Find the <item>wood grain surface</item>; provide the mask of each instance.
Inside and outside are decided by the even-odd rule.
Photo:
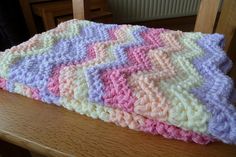
[[[32,10],[34,14],[42,18],[45,29],[46,30],[48,30],[56,27],[56,18],[59,17],[72,14],[72,2],[67,0],[62,0],[60,1],[55,1],[44,3],[40,3],[32,4]]]
[[[221,0],[201,0],[200,6],[199,8],[197,17],[194,30],[195,32],[212,33],[213,31],[214,26],[218,10],[219,10],[219,8]]]
[[[236,0],[224,0],[224,2],[222,8],[221,14],[219,20],[216,30],[216,32],[220,33],[225,35],[225,39],[226,41],[225,45],[225,49],[227,52],[231,44],[236,44],[231,41],[235,33],[236,27]],[[234,56],[236,56],[235,53]]]
[[[72,0],[73,11],[73,15],[75,19],[83,20],[88,18],[89,14],[88,16],[89,13],[88,0]]]
[[[184,156],[195,157],[236,157],[236,146],[223,144],[219,142],[210,144],[205,146],[192,143],[187,143],[175,140],[169,140],[159,136],[155,136],[115,126],[114,124],[92,119],[53,105],[50,105],[37,101],[15,94],[0,90],[0,139],[4,140],[30,150],[49,156],[67,156],[100,157],[136,157],[140,156],[145,157],[156,157],[163,156],[168,157],[177,156],[186,157]]]

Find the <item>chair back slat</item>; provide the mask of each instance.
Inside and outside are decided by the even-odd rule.
[[[212,33],[213,31],[214,26],[217,14],[221,1],[222,0],[201,0],[201,1],[197,17],[195,24],[194,32]]]
[[[220,17],[217,25],[216,32],[226,35],[225,36],[226,45],[225,43],[225,49],[227,52],[229,48],[236,29],[236,0],[224,0],[224,2],[222,8]]]

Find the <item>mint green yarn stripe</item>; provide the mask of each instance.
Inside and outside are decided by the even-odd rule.
[[[190,89],[194,87],[198,86],[203,82],[201,77],[191,63],[192,59],[203,54],[203,51],[196,45],[195,41],[203,35],[194,33],[195,34],[188,33],[184,33],[182,37],[179,38],[180,42],[185,48],[180,52],[174,53],[171,57],[172,62],[177,70],[177,75],[170,79],[165,81],[161,81],[160,85],[163,92],[165,92],[165,96],[171,101],[171,106],[169,112],[168,123],[184,128],[188,130],[192,130],[197,132],[206,133],[207,131],[207,123],[209,118],[209,114],[206,111],[204,106],[195,98],[193,94],[189,93]]]

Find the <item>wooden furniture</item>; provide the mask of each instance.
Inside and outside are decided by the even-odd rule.
[[[29,0],[19,0],[21,5],[22,9],[26,22],[28,28],[31,35],[37,34],[37,30],[34,22],[34,18],[33,15],[36,15],[42,18],[43,23],[45,30],[48,30],[56,27],[58,23],[62,22],[66,20],[72,19],[73,17],[72,0],[57,0],[55,1],[49,0],[41,2],[29,4]],[[99,22],[110,23],[112,20],[112,15],[108,8],[108,4],[106,0],[87,0],[85,5],[86,11],[86,19],[93,20]]]
[[[48,105],[44,103],[27,98],[26,97],[0,90],[0,139],[9,142],[27,149],[33,151],[49,156],[53,156],[57,157],[64,156],[102,156],[106,157],[114,156],[127,157],[125,156],[134,157],[139,156],[146,157],[163,156],[200,157],[198,156],[207,157],[213,156],[216,157],[235,157],[236,153],[236,145],[229,145],[218,142],[205,146],[174,140],[169,140],[162,137],[138,132],[125,128],[117,127],[113,124],[89,118],[67,110],[63,108],[52,105]],[[87,17],[86,8],[86,0],[73,0],[74,15],[76,18],[83,19]],[[207,9],[211,7],[210,3],[205,3],[208,4]],[[207,25],[205,22],[203,25]]]
[[[109,13],[108,4],[107,0],[72,0],[73,4],[73,12],[74,18],[79,19],[83,19],[92,20],[98,17],[108,16],[112,14],[111,13],[110,11]]]
[[[28,0],[19,0],[19,2],[21,6],[22,10],[25,20],[27,27],[31,36],[32,36],[37,33],[37,30],[35,25],[33,16],[31,10],[30,4],[29,4]]]
[[[32,36],[36,34],[37,32],[37,30],[34,18],[32,11],[31,4],[35,2],[46,2],[51,0],[19,0],[19,1],[21,8],[25,21],[27,27],[30,35]]]
[[[236,5],[236,1],[234,0],[224,0],[220,16],[218,23],[217,24],[216,18],[221,2],[221,0],[213,0],[215,1],[209,0],[202,0],[201,3],[195,26],[195,31],[197,31],[207,33],[213,33],[214,31],[214,27],[216,24],[216,32],[220,33],[225,35],[226,44],[225,45],[225,50],[228,51],[230,46],[231,41],[233,37],[236,27],[236,10],[235,12]]]
[[[230,40],[231,42],[234,34],[235,34],[236,26],[236,1],[234,0],[225,0],[225,2],[224,2],[221,14],[219,21],[217,25],[216,32],[224,34],[226,38],[226,50],[228,50],[230,46]]]
[[[37,101],[15,94],[0,90],[0,138],[7,141],[28,149],[45,155],[58,157],[63,156],[109,157],[113,156],[126,157],[135,157],[139,156],[144,157],[168,156],[195,157],[212,157],[234,157],[236,153],[236,146],[223,144],[224,143],[213,143],[207,146],[206,146],[174,140],[169,140],[159,136],[155,136],[115,126],[114,124],[92,119],[53,105],[47,105],[41,102]]]
[[[0,141],[0,156],[3,157],[31,157],[31,155],[29,151],[27,150],[12,144],[4,141]]]
[[[56,27],[57,23],[56,22],[56,17],[58,17],[72,14],[72,5],[71,1],[65,0],[61,1],[55,1],[44,3],[40,3],[32,4],[32,10],[34,14],[42,18],[45,30],[48,30]]]

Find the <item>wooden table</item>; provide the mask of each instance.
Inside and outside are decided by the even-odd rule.
[[[215,143],[205,146],[192,143],[187,143],[180,141],[166,139],[160,136],[155,136],[115,126],[114,124],[102,122],[102,121],[92,119],[53,105],[47,105],[41,102],[37,101],[15,94],[0,90],[0,139],[4,140],[30,150],[49,156],[62,156],[109,157],[114,156],[125,157],[127,156],[132,157],[143,156],[141,157],[175,156],[179,156],[183,157],[187,156],[194,157],[236,157],[236,146],[223,144],[224,143]]]

